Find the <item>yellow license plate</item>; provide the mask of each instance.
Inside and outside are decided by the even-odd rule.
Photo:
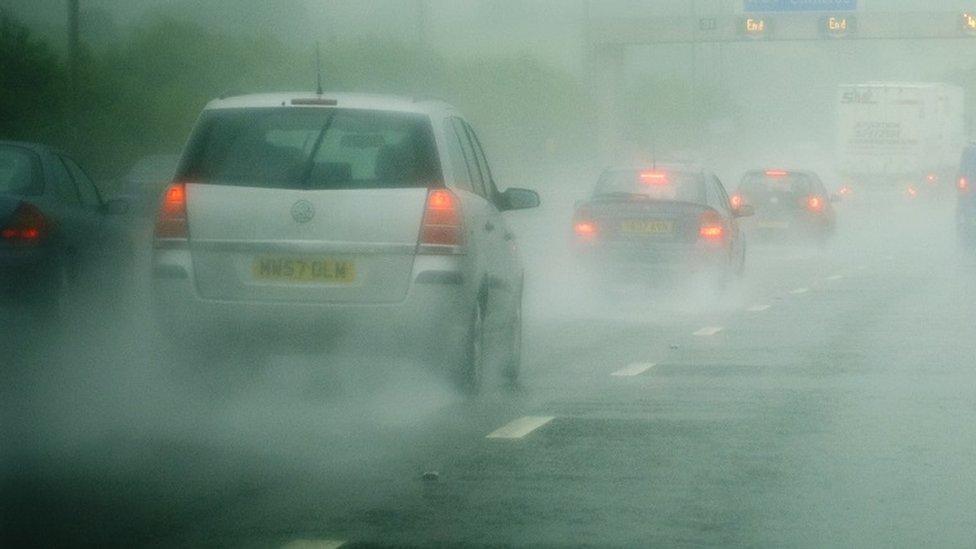
[[[672,234],[674,230],[674,225],[673,221],[663,220],[624,220],[621,225],[621,232],[628,234],[651,235],[659,235]]]
[[[339,283],[348,284],[354,282],[356,278],[356,269],[353,261],[325,258],[259,257],[255,259],[252,265],[252,274],[255,279],[265,281],[295,282],[302,283]]]

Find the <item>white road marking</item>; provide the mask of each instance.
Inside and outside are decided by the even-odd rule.
[[[765,304],[756,304],[747,309],[748,312],[762,312],[767,310],[771,308],[771,305]]]
[[[828,276],[826,280],[833,281],[835,281],[843,279],[845,277],[842,275],[838,274],[829,277]]]
[[[622,377],[630,377],[639,376],[655,366],[655,363],[636,363],[612,373],[611,376]]]
[[[808,288],[804,287],[802,288],[798,288],[790,292],[791,294],[795,295],[799,295],[804,294],[809,292],[811,290]]]
[[[725,329],[722,327],[705,327],[693,333],[696,336],[713,336],[723,331]]]
[[[552,421],[555,417],[543,416],[524,416],[513,421],[487,435],[486,438],[499,439],[519,439],[524,437],[530,433]]]
[[[345,545],[345,541],[333,540],[311,540],[302,539],[292,541],[282,546],[282,549],[337,549]]]

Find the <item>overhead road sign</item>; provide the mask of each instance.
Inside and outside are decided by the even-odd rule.
[[[744,12],[825,12],[858,11],[858,0],[744,0]]]

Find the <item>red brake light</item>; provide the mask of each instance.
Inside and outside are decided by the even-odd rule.
[[[460,248],[463,244],[463,230],[459,199],[454,193],[447,189],[434,189],[429,191],[422,223],[419,245],[425,253],[460,253]]]
[[[656,171],[644,171],[640,173],[639,178],[641,182],[647,185],[667,185],[669,181],[668,180],[667,173]]]
[[[737,209],[741,207],[744,203],[743,196],[736,194],[730,197],[730,203],[733,209]]]
[[[957,183],[957,187],[959,191],[963,192],[967,192],[969,189],[969,180],[965,177],[960,177]]]
[[[785,177],[789,175],[788,171],[782,170],[767,170],[764,174],[768,177]]]
[[[933,184],[937,182],[937,176],[934,174],[929,174],[926,176],[926,180],[929,184]]]
[[[42,241],[48,230],[49,224],[42,212],[35,205],[22,201],[12,215],[7,225],[0,229],[0,236],[3,240],[16,245],[36,245]]]
[[[807,200],[807,205],[808,209],[814,212],[821,212],[824,207],[824,201],[821,197],[817,196],[810,196]]]
[[[575,223],[573,228],[576,235],[582,237],[591,237],[596,235],[597,231],[597,227],[595,223],[587,221],[580,221]]]
[[[704,212],[700,219],[700,230],[699,234],[700,238],[711,241],[721,240],[725,234],[725,228],[724,223],[721,217],[717,212],[711,211]]]
[[[918,192],[914,187],[910,186],[907,190],[907,194],[910,198],[914,198],[918,196]]]
[[[845,196],[849,195],[853,192],[851,188],[848,186],[843,186],[838,191],[840,195]]]
[[[187,197],[185,183],[174,183],[167,188],[164,194],[155,227],[155,239],[160,240],[188,240],[187,205]]]

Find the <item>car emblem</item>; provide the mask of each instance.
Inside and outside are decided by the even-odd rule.
[[[298,223],[306,223],[310,221],[314,218],[315,212],[314,206],[308,200],[300,200],[293,205],[291,209],[291,214],[294,220]]]

